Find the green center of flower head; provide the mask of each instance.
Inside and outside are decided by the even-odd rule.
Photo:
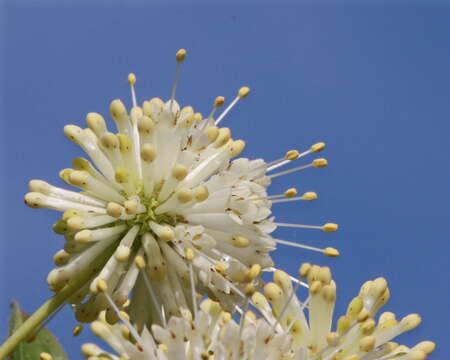
[[[156,214],[155,210],[161,203],[157,201],[155,197],[148,198],[142,193],[139,194],[140,202],[145,208],[145,211],[137,215],[131,220],[125,220],[125,222],[130,228],[136,225],[140,225],[139,235],[142,235],[148,231],[152,232],[149,225],[149,221],[155,222],[159,224],[165,224],[169,225],[174,226],[182,220],[182,217],[174,214],[165,213],[161,214]]]

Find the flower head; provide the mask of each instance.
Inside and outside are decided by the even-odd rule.
[[[297,190],[292,188],[282,194],[268,196],[267,188],[273,178],[309,167],[325,167],[326,159],[315,159],[309,164],[276,173],[274,170],[308,154],[322,151],[324,144],[318,143],[301,153],[296,150],[288,151],[284,157],[267,163],[261,159],[235,158],[243,151],[246,142],[232,139],[230,128],[217,126],[234,105],[249,94],[249,88],[242,87],[235,98],[218,117],[214,118],[217,109],[224,105],[224,97],[216,97],[212,112],[205,119],[189,105],[182,109],[174,99],[180,70],[186,52],[181,50],[176,55],[177,69],[171,97],[166,103],[157,97],[137,105],[135,89],[136,77],[131,73],[128,79],[131,88],[132,106],[130,112],[120,100],[114,100],[109,107],[118,132],[114,133],[109,130],[103,117],[97,113],[89,113],[86,118],[87,128],[67,124],[63,133],[87,153],[90,160],[80,157],[73,159],[72,168],[61,170],[60,175],[64,182],[81,190],[77,192],[56,187],[40,180],[32,180],[24,202],[34,208],[46,208],[63,212],[63,216],[54,226],[54,231],[65,236],[65,246],[53,256],[57,267],[50,272],[47,279],[51,290],[58,291],[85,269],[92,272],[91,280],[70,299],[79,321],[90,322],[97,318],[100,311],[108,308],[106,317],[111,323],[118,320],[111,303],[121,309],[127,307],[133,320],[142,326],[149,321],[163,324],[165,316],[180,315],[181,309],[193,309],[194,299],[201,292],[219,301],[226,310],[231,310],[245,299],[245,288],[250,284],[258,288],[260,271],[273,265],[269,254],[279,242],[322,252],[329,256],[337,256],[337,250],[331,248],[321,249],[270,237],[277,226],[316,228],[329,232],[337,230],[337,225],[330,223],[320,226],[278,223],[270,216],[272,203],[300,200],[314,200],[318,196],[312,191],[297,196]],[[104,257],[105,261],[94,264],[94,260]],[[151,300],[152,306],[147,306],[146,299]]]
[[[187,310],[179,317],[172,317],[165,326],[153,325],[151,333],[146,327],[140,334],[134,331],[130,333],[129,327],[122,324],[110,325],[102,319],[91,324],[93,332],[107,342],[122,359],[177,359],[240,359],[247,360],[282,359],[311,360],[383,360],[387,359],[422,360],[436,348],[433,342],[423,341],[411,348],[392,342],[395,337],[418,326],[421,321],[419,314],[411,314],[398,321],[392,312],[384,312],[375,320],[376,313],[389,299],[389,290],[385,279],[381,278],[366,282],[361,288],[359,295],[349,303],[346,314],[340,317],[333,331],[332,320],[336,297],[336,283],[332,280],[329,268],[304,264],[301,268],[301,275],[307,278],[307,284],[300,281],[279,270],[274,273],[274,282],[265,284],[264,293],[254,292],[249,301],[259,311],[259,316],[250,311],[240,311],[246,314],[237,322],[215,302],[208,299],[201,304],[200,309],[194,317]],[[106,354],[104,350],[93,344],[85,344],[81,350],[86,357]],[[297,296],[297,289],[302,285],[308,289],[308,295],[303,302]],[[107,354],[115,359],[114,354]]]

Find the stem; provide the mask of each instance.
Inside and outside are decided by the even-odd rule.
[[[94,276],[99,272],[113,252],[116,246],[112,246],[101,253],[89,266],[88,266],[79,273],[77,277],[70,282],[61,290],[49,299],[24,322],[0,347],[0,359],[4,359],[16,348],[19,343],[28,338],[31,333],[48,317],[61,305],[69,298],[73,295]]]

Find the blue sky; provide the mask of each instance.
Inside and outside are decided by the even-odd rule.
[[[86,112],[97,111],[106,115],[110,100],[120,97],[130,104],[125,75],[134,71],[138,77],[137,90],[139,98],[168,97],[174,72],[174,53],[180,46],[189,50],[179,85],[178,100],[206,114],[217,94],[231,99],[241,85],[251,86],[252,94],[234,109],[226,121],[235,136],[247,140],[246,156],[273,159],[291,148],[305,148],[317,141],[326,141],[330,166],[322,170],[312,169],[273,181],[272,194],[293,186],[320,194],[315,203],[293,203],[273,206],[278,221],[320,224],[329,221],[341,224],[340,232],[330,234],[312,231],[279,230],[276,235],[282,239],[303,241],[311,245],[337,247],[343,256],[332,260],[314,253],[282,247],[273,255],[278,265],[292,272],[304,261],[331,265],[338,287],[337,313],[342,312],[365,280],[380,276],[388,278],[392,296],[385,310],[394,311],[400,317],[413,312],[421,313],[424,321],[418,329],[401,337],[401,341],[411,345],[426,339],[435,340],[440,346],[432,358],[443,359],[450,355],[447,345],[450,332],[449,216],[450,210],[449,167],[450,5],[429,2],[361,2],[237,3],[145,4],[106,5],[102,2],[78,5],[19,1],[6,6],[2,48],[3,73],[2,166],[2,201],[0,206],[2,225],[2,296],[0,306],[0,335],[5,337],[8,301],[18,299],[26,311],[33,312],[50,294],[44,281],[52,265],[52,254],[62,247],[62,240],[50,230],[57,213],[29,209],[22,203],[29,179],[38,178],[62,185],[56,174],[82,152],[62,135],[63,126],[68,123],[83,124]],[[69,334],[75,322],[69,310],[65,310],[50,323],[73,358],[78,358],[79,344],[92,339],[88,330],[75,340]]]

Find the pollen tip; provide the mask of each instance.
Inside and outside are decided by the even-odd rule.
[[[239,98],[242,98],[240,99],[247,97],[250,92],[250,88],[245,86],[239,89],[238,94]]]
[[[293,150],[288,151],[285,155],[285,160],[287,160],[291,161],[296,160],[299,156],[300,154],[298,150],[293,149]]]
[[[324,254],[329,257],[336,257],[340,255],[339,251],[337,249],[329,247],[328,247],[323,250],[323,252]]]
[[[325,147],[325,143],[323,142],[318,142],[311,146],[310,151],[313,152],[318,152],[322,151]]]
[[[313,159],[312,166],[318,168],[326,167],[328,165],[328,161],[324,158],[319,158],[314,160]]]
[[[306,192],[302,195],[303,199],[310,201],[315,200],[318,198],[317,193],[313,192]]]
[[[225,102],[225,98],[223,96],[220,96],[216,97],[216,98],[214,102],[214,107],[218,108],[222,106],[223,106],[224,102]]]
[[[176,53],[176,60],[178,63],[182,63],[185,59],[187,53],[185,49],[181,48]]]
[[[134,73],[129,73],[127,79],[129,84],[131,85],[135,85],[136,81],[136,77]]]
[[[326,232],[334,232],[338,230],[339,228],[338,224],[332,223],[327,223],[322,226],[322,230]]]
[[[52,355],[46,352],[41,352],[39,356],[39,359],[42,360],[53,360],[53,359]]]
[[[284,196],[287,198],[290,198],[296,196],[298,192],[296,188],[291,188],[289,189],[284,192]]]

